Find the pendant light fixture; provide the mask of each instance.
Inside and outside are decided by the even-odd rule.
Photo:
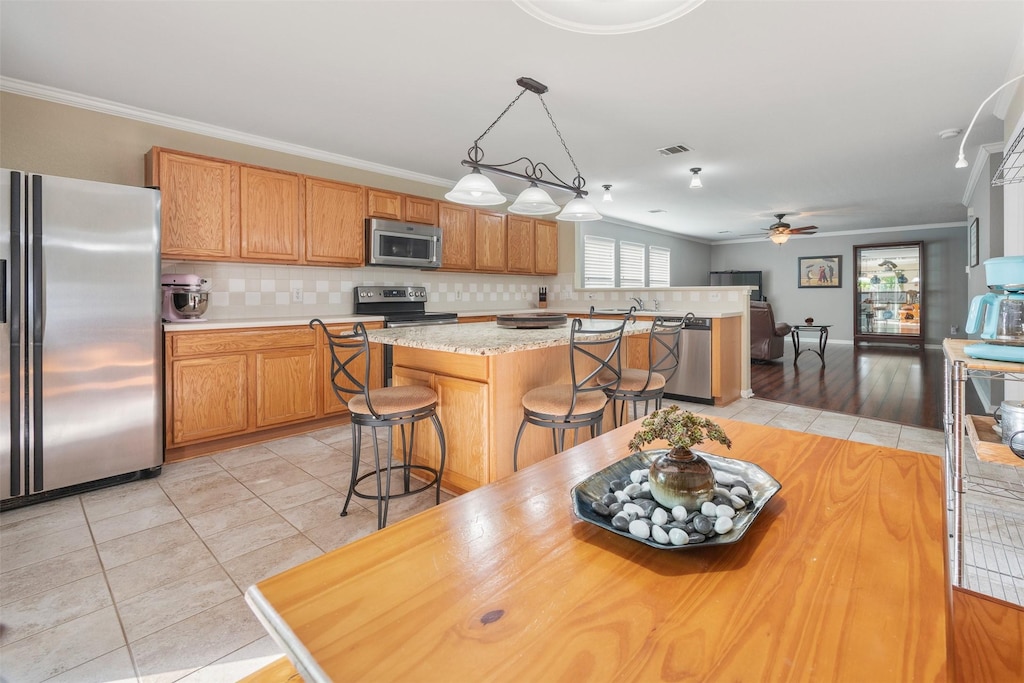
[[[492,173],[529,182],[529,187],[521,193],[508,209],[510,213],[534,216],[550,214],[558,211],[559,207],[542,187],[570,192],[575,196],[556,217],[557,220],[585,221],[600,220],[601,216],[586,198],[585,181],[543,98],[543,94],[548,91],[547,86],[529,77],[520,77],[516,82],[523,89],[473,143],[461,164],[472,169],[470,173],[463,177],[445,197],[452,202],[477,206],[490,206],[503,203],[505,198],[482,172]],[[479,143],[528,90],[537,95],[576,173],[571,182],[562,181],[544,162],[535,162],[525,156],[504,164],[482,164],[484,153]],[[511,169],[521,163],[523,171],[516,171]]]
[[[606,184],[602,186],[604,190],[602,201],[607,202],[612,202],[613,200],[611,189],[612,186],[610,184]]]
[[[693,175],[689,186],[691,189],[695,189],[702,188],[703,186],[699,175],[702,169],[700,167],[690,168],[690,171]]]
[[[770,240],[777,245],[781,245],[787,242],[790,236],[788,233],[782,232],[773,232],[770,236]]]

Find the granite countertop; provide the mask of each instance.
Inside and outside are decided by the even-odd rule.
[[[414,327],[366,331],[369,341],[391,345],[470,355],[495,355],[566,345],[570,342],[571,322],[561,327],[536,329],[517,329],[500,327],[493,322]],[[651,327],[651,322],[640,321],[627,324],[624,334],[629,335],[647,333]],[[584,320],[584,329],[604,329],[615,322],[606,320],[591,322]]]

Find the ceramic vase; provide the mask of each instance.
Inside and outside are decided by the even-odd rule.
[[[658,503],[670,509],[680,504],[689,511],[698,510],[702,504],[712,499],[715,483],[714,474],[710,465],[703,457],[687,448],[674,448],[655,458],[650,467],[649,479],[651,494]]]

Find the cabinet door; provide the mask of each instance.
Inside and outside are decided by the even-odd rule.
[[[229,259],[237,256],[237,215],[232,210],[232,188],[237,186],[237,166],[227,162],[155,149],[149,154],[147,170],[147,183],[161,189],[161,254],[168,257],[196,259]]]
[[[507,220],[507,240],[508,272],[534,274],[535,267],[534,248],[535,250],[534,220],[512,215],[508,215]]]
[[[475,229],[473,219],[474,211],[468,207],[440,202],[438,214],[438,224],[442,232],[442,269],[466,271],[473,269],[475,260]]]
[[[490,452],[488,440],[489,427],[487,411],[487,384],[443,375],[435,375],[434,388],[438,395],[438,413],[446,438],[446,459],[443,480],[462,490],[472,490],[489,481],[487,458],[483,455]],[[432,427],[426,425],[417,428],[432,438],[436,438]]]
[[[365,209],[363,187],[307,177],[305,181],[305,225],[306,229],[305,252],[305,262],[362,266],[365,258],[364,243],[364,221]]]
[[[245,166],[240,168],[240,202],[241,258],[260,260],[298,262],[300,254],[300,216],[299,205],[300,185],[298,175]]]
[[[246,354],[232,354],[207,358],[195,358],[173,361],[169,371],[172,384],[168,440],[168,446],[243,433],[248,429],[248,379]]]
[[[317,394],[316,389],[316,349],[278,350],[255,353],[256,393],[256,427],[262,427],[314,418],[316,413]]]
[[[402,202],[402,197],[400,194],[372,188],[366,188],[366,206],[367,216],[397,220],[401,220],[403,215]]]
[[[506,268],[506,229],[505,214],[476,209],[475,214],[475,269],[480,271],[497,272],[504,272]]]
[[[558,227],[556,222],[537,220],[535,224],[535,272],[539,274],[545,274],[558,275]]]
[[[404,220],[409,222],[426,224],[432,226],[437,225],[438,215],[438,201],[420,197],[406,195],[403,199],[404,205]]]

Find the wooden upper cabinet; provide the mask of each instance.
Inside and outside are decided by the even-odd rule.
[[[534,224],[535,234],[535,273],[540,274],[558,275],[558,227],[556,222],[535,220]]]
[[[146,185],[161,189],[161,254],[170,257],[184,257],[193,259],[222,260],[237,258],[238,215],[233,209],[238,189],[237,165],[224,161],[179,153],[155,147],[146,154]]]
[[[499,272],[506,271],[507,254],[506,235],[506,216],[502,213],[476,209],[474,213],[475,217],[475,269],[480,271]]]
[[[305,201],[305,261],[309,263],[338,264],[360,266],[365,262],[364,231],[365,205],[363,187],[307,177],[304,179]]]
[[[402,194],[385,191],[374,188],[366,188],[366,216],[396,220],[402,220],[403,215],[402,200]]]
[[[507,218],[507,270],[511,273],[524,273],[531,274],[535,272],[535,240],[534,219],[509,214]]]
[[[449,270],[473,270],[475,262],[475,237],[474,210],[465,206],[441,202],[438,208],[438,224],[442,232],[442,269]]]
[[[438,202],[435,200],[373,188],[366,188],[366,215],[370,217],[398,220],[431,225],[437,225],[438,219]]]
[[[425,224],[435,226],[438,224],[438,202],[435,200],[407,195],[403,197],[403,212],[404,220],[409,222]]]
[[[240,199],[241,257],[256,260],[299,262],[301,218],[300,213],[300,184],[298,175],[254,167],[240,166]]]

